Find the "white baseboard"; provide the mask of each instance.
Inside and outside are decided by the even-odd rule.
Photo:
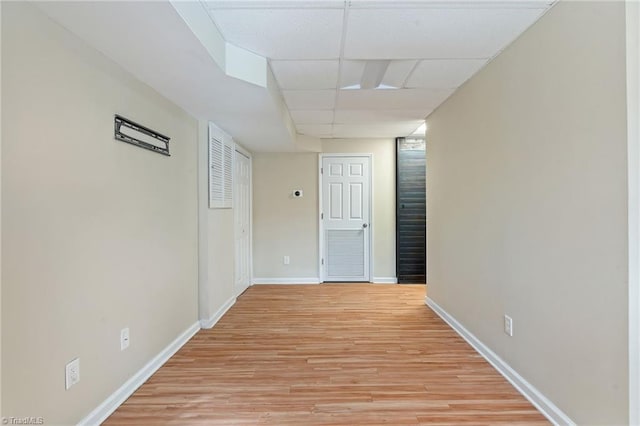
[[[319,284],[321,280],[317,277],[307,277],[303,278],[253,278],[252,284]]]
[[[555,425],[575,425],[576,423],[532,385],[521,376],[502,359],[484,344],[453,317],[431,299],[426,296],[425,303],[429,307],[448,324],[481,355],[545,416]]]
[[[228,300],[208,319],[201,319],[199,323],[202,329],[209,329],[213,327],[222,317],[236,302],[236,297],[233,297]]]
[[[372,282],[372,283],[379,284],[397,284],[397,278],[395,277],[373,277]]]
[[[103,422],[152,375],[165,363],[186,343],[200,330],[200,323],[196,322],[181,334],[119,388],[90,413],[77,424],[80,425],[98,425]]]
[[[305,278],[254,278],[251,284],[317,284],[321,283],[320,279],[316,277],[307,277]],[[397,278],[393,277],[375,277],[372,279],[372,283],[381,284],[397,284]]]

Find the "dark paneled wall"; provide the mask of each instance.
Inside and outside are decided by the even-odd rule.
[[[397,243],[396,254],[396,272],[399,283],[426,283],[426,162],[425,141],[402,138],[397,138],[396,171],[397,169],[396,190],[397,197],[396,204],[396,239]]]

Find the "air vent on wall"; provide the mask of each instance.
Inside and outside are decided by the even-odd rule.
[[[209,208],[232,208],[233,198],[232,194],[233,188],[233,174],[234,144],[230,136],[225,133],[212,123],[209,123]]]

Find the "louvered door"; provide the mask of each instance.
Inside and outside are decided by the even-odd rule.
[[[234,150],[234,143],[230,136],[225,133],[211,122],[209,125],[209,208],[232,208],[233,198],[233,174]]]
[[[369,281],[370,245],[370,157],[366,156],[345,157],[341,156],[324,156],[322,162],[322,209],[323,257],[321,263],[323,280],[336,282]]]
[[[235,283],[236,295],[239,295],[249,287],[251,280],[251,232],[250,216],[251,214],[251,196],[250,192],[251,172],[251,163],[249,157],[240,152],[235,151],[234,174],[234,213],[235,225],[234,229],[235,239]]]

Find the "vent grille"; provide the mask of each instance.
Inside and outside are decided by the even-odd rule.
[[[364,248],[364,232],[361,230],[327,230],[328,261],[327,268],[327,279],[349,277],[357,278],[365,275]]]
[[[232,208],[233,198],[233,172],[234,152],[235,148],[232,139],[218,128],[211,122],[209,128],[209,208]]]

